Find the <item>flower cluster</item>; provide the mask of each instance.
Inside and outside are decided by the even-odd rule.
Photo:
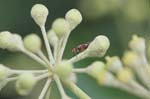
[[[0,66],[0,90],[6,86],[10,81],[15,81],[15,86],[16,90],[20,95],[25,96],[31,93],[35,85],[40,81],[46,79],[46,81],[40,94],[37,99],[45,99],[45,97],[50,97],[49,92],[51,92],[52,82],[55,82],[60,92],[61,99],[73,99],[65,93],[64,87],[66,87],[72,91],[78,98],[83,99],[92,99],[91,97],[79,88],[76,84],[77,80],[76,75],[78,73],[84,73],[96,79],[96,80],[100,85],[118,88],[133,94],[142,98],[150,99],[150,91],[149,93],[150,85],[150,65],[147,60],[146,54],[146,50],[145,39],[136,35],[134,35],[132,39],[129,43],[129,50],[125,52],[122,58],[117,57],[119,56],[106,56],[106,63],[102,61],[95,61],[90,65],[84,68],[74,68],[73,64],[85,58],[90,57],[103,57],[107,51],[110,45],[109,39],[103,35],[99,35],[89,43],[88,47],[83,51],[79,53],[75,56],[69,59],[63,59],[63,54],[70,34],[82,21],[82,16],[80,12],[76,9],[72,9],[67,12],[64,18],[58,18],[53,22],[50,30],[46,31],[45,26],[46,21],[49,13],[48,9],[42,4],[35,4],[31,10],[31,15],[36,24],[40,27],[43,36],[44,42],[48,56],[48,57],[41,51],[42,45],[42,40],[38,35],[33,33],[28,35],[23,38],[18,34],[12,33],[8,31],[4,31],[0,32],[0,48],[8,50],[14,52],[18,51],[25,54],[46,68],[42,70],[18,70],[9,68],[1,63]],[[139,80],[135,80],[137,76]]]
[[[49,12],[48,10],[44,5],[40,4],[36,4],[32,7],[31,11],[31,15],[36,24],[40,27],[43,36],[44,42],[48,56],[48,59],[41,50],[42,45],[42,41],[38,35],[33,33],[28,35],[22,39],[22,38],[19,34],[15,34],[8,31],[2,31],[0,34],[0,48],[15,52],[18,51],[23,53],[30,57],[36,61],[40,64],[46,68],[43,70],[17,70],[9,68],[6,66],[2,64],[0,64],[0,91],[8,82],[12,81],[16,81],[15,85],[17,93],[23,96],[30,94],[35,85],[40,81],[44,79],[47,79],[39,96],[38,99],[44,99],[46,95],[47,97],[48,92],[50,92],[52,84],[50,84],[54,81],[56,83],[59,90],[60,91],[61,99],[73,99],[67,95],[64,89],[64,87],[68,87],[75,95],[81,99],[92,99],[91,97],[79,88],[76,84],[77,79],[76,78],[76,73],[87,73],[87,74],[92,76],[92,77],[96,78],[100,77],[101,73],[103,73],[103,69],[105,65],[104,63],[99,61],[94,63],[86,68],[82,69],[78,69],[73,67],[73,64],[78,61],[88,57],[102,57],[106,53],[108,49],[110,44],[109,40],[106,36],[102,35],[97,36],[89,45],[87,49],[80,53],[70,59],[63,59],[63,54],[70,34],[72,30],[73,30],[80,24],[82,20],[82,16],[80,12],[76,9],[72,9],[67,12],[65,16],[65,18],[57,18],[52,24],[51,29],[47,32],[46,33],[45,25]]]
[[[125,52],[122,58],[120,58],[117,56],[111,56],[113,57],[107,56],[106,58],[106,62],[104,67],[104,63],[99,68],[101,71],[98,76],[95,77],[99,84],[102,85],[111,87],[118,88],[122,90],[126,91],[135,95],[142,98],[150,99],[150,90],[149,92],[150,84],[150,65],[147,60],[146,55],[146,50],[145,39],[136,35],[133,35],[132,39],[129,43],[129,47],[130,49]],[[91,65],[99,66],[95,63]],[[95,74],[97,69],[98,71],[98,67],[96,70],[95,68]],[[93,77],[95,76],[94,74]],[[138,78],[139,80],[136,79]],[[98,65],[100,66],[100,64]]]

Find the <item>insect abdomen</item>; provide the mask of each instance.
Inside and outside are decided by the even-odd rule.
[[[77,53],[79,53],[87,49],[89,44],[81,44],[77,46],[77,47],[72,49],[72,52],[76,54]]]

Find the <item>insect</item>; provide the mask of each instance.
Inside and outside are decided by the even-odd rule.
[[[76,47],[72,49],[72,52],[75,54],[77,54],[87,49],[90,43],[89,42],[87,43],[81,44]]]

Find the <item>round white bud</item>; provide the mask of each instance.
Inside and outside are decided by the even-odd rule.
[[[48,39],[51,45],[54,46],[56,43],[57,45],[58,39],[58,38],[53,30],[52,29],[48,31]]]
[[[110,45],[109,39],[105,36],[104,35],[100,35],[96,37],[89,45],[86,51],[88,52],[89,57],[100,57],[104,56],[104,55],[108,49]]]
[[[93,63],[87,68],[87,73],[91,76],[97,79],[100,74],[104,71],[105,65],[104,63],[100,61],[97,61]]]
[[[24,44],[25,48],[26,48],[30,51],[36,53],[40,51],[41,49],[42,44],[41,40],[39,36],[35,34],[31,34],[27,35],[24,39]]]
[[[23,49],[24,48],[22,39],[20,35],[16,34],[11,34],[11,33],[7,31],[4,31],[0,33],[0,48],[5,49],[12,51],[19,51]]]
[[[144,54],[145,52],[146,47],[145,43],[145,39],[141,37],[136,36],[138,35],[133,35],[132,39],[129,43],[129,47],[133,50],[131,51],[134,51],[139,54]]]
[[[12,51],[19,51],[23,49],[24,49],[23,41],[21,36],[17,34],[13,34],[9,42],[11,42],[10,45],[12,46],[8,46],[8,49]]]
[[[105,71],[102,72],[100,76],[99,74],[99,78],[98,76],[97,80],[100,85],[111,85],[115,79],[115,77],[113,76],[114,75],[109,72],[105,70]]]
[[[132,68],[137,68],[142,66],[143,65],[142,62],[141,58],[134,52],[132,51],[128,51],[124,53],[122,60],[125,66],[128,66]]]
[[[73,66],[70,62],[66,61],[61,61],[63,62],[58,63],[56,67],[55,66],[54,71],[60,78],[65,79],[69,77],[72,73]]]
[[[26,74],[21,74],[18,78],[18,80],[16,82],[16,90],[20,95],[24,96],[28,95],[31,91],[33,87],[34,87],[37,81],[37,80],[33,74],[29,73],[24,73]]]
[[[72,9],[68,11],[65,16],[66,20],[69,22],[71,30],[75,28],[78,24],[80,24],[82,20],[82,16],[80,12],[78,12],[80,11],[76,9]]]
[[[117,56],[109,57],[108,55],[106,58],[107,64],[106,62],[107,68],[107,69],[111,71],[112,72],[116,73],[122,69],[123,69],[123,66],[121,61],[119,57]]]
[[[133,79],[133,75],[132,71],[128,68],[123,68],[125,69],[120,70],[117,75],[117,77],[121,82],[126,83],[127,83]]]
[[[34,20],[35,21],[37,25],[42,26],[44,26],[48,15],[49,13],[48,9],[42,4],[36,4],[32,7],[31,11],[31,15]]]
[[[8,31],[4,31],[0,33],[0,48],[5,49],[10,45],[9,39],[11,38],[12,34]]]
[[[70,32],[70,26],[68,22],[69,21],[67,21],[63,18],[59,18],[55,20],[52,25],[52,28],[58,37],[61,37]]]

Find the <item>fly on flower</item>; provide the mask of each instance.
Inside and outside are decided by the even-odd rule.
[[[87,49],[90,43],[91,42],[86,42],[88,43],[81,44],[72,49],[72,52],[75,54],[77,54]]]

